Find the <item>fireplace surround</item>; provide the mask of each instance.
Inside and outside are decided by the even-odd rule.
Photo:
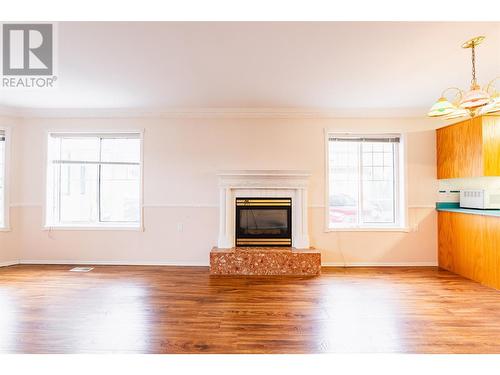
[[[291,247],[303,249],[309,248],[308,218],[308,200],[307,196],[310,172],[301,170],[231,170],[218,172],[219,186],[219,232],[217,248],[231,248],[237,246],[236,241],[236,199],[241,198],[253,199],[280,198],[287,198],[291,200],[290,229]]]

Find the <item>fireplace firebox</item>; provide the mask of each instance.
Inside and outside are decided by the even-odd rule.
[[[281,247],[290,247],[292,244],[292,198],[238,198],[236,200],[236,246],[245,247],[268,247],[272,246]]]

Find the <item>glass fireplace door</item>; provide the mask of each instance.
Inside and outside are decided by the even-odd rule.
[[[291,198],[236,198],[236,246],[291,246],[291,211],[292,205]]]

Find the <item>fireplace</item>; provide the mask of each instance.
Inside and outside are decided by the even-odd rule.
[[[210,275],[318,275],[321,271],[321,254],[320,250],[310,248],[308,230],[308,182],[310,174],[308,171],[292,170],[233,170],[219,172],[219,233],[217,245],[210,251]]]
[[[263,198],[250,198],[238,197],[236,200],[236,213],[235,228],[236,246],[247,247],[266,247],[275,246],[288,247],[292,246],[292,198],[267,197]]]

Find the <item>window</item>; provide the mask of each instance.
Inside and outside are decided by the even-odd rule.
[[[7,214],[6,191],[6,135],[5,131],[0,129],[0,228],[5,228],[7,225]]]
[[[346,228],[400,228],[404,226],[403,195],[402,160],[401,139],[400,135],[379,135],[361,136],[328,134],[328,190],[327,225],[329,229]]]
[[[47,204],[46,221],[47,226],[134,227],[140,227],[141,219],[141,135],[136,133],[98,134],[72,134],[50,133],[48,143]]]

